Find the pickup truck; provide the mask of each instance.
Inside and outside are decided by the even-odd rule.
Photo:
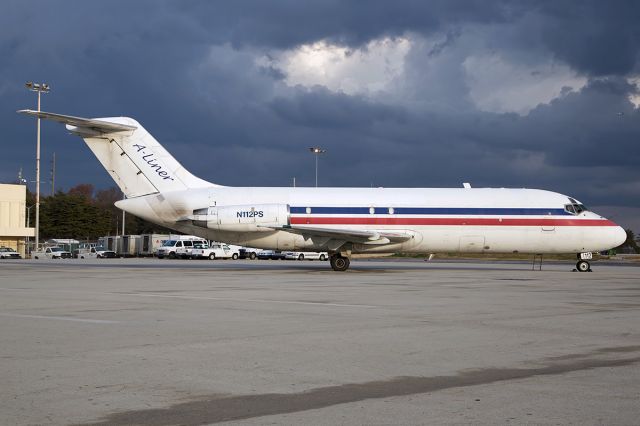
[[[79,249],[75,257],[82,259],[107,258],[116,258],[117,256],[116,252],[108,250],[103,247],[99,246],[98,247],[94,247]]]
[[[212,244],[211,246],[203,245],[195,245],[191,252],[191,259],[198,259],[207,258],[212,260],[217,259],[228,259],[230,258],[234,260],[238,259],[239,255],[238,251],[232,249],[229,245],[225,244]]]
[[[34,259],[41,259],[39,258],[45,259],[45,258],[49,259],[72,258],[71,252],[67,251],[60,247],[47,247],[32,252],[31,254]]]

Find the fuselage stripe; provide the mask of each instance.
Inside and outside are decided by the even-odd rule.
[[[563,209],[553,208],[466,208],[444,207],[325,207],[314,206],[306,207],[294,206],[290,207],[290,214],[307,214],[307,208],[311,214],[340,214],[344,215],[357,214],[370,214],[372,208],[374,214],[389,214],[391,208],[393,209],[393,214],[404,215],[523,215],[534,216],[538,215],[551,216],[574,216]]]
[[[419,218],[395,217],[329,217],[307,216],[293,216],[289,219],[292,225],[302,225],[306,224],[313,225],[413,225],[436,226],[461,226],[465,225],[480,226],[586,226],[592,227],[597,226],[618,226],[613,222],[606,219],[564,219],[542,218],[452,218],[454,217],[444,218],[425,217]]]

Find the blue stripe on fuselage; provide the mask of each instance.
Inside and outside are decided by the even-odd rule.
[[[510,215],[545,216],[572,216],[563,209],[543,208],[455,208],[445,207],[441,208],[433,207],[428,208],[416,207],[393,207],[394,214],[401,215],[497,215],[506,216]],[[352,214],[361,215],[370,214],[370,207],[317,207],[310,206],[310,214]],[[307,214],[306,207],[290,207],[290,213],[295,214]],[[389,214],[389,207],[375,207],[375,214]]]

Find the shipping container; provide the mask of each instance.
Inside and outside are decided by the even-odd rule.
[[[121,245],[117,254],[124,257],[137,257],[141,249],[141,235],[124,235],[121,239]]]
[[[170,234],[142,234],[141,237],[142,240],[139,255],[142,256],[156,256],[158,248],[161,247],[164,242],[170,238]]]

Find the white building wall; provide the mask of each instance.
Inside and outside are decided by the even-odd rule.
[[[4,184],[0,184],[0,246],[10,247],[18,251],[24,258],[25,252],[25,238],[35,236],[35,228],[26,228],[26,186],[22,185]]]

